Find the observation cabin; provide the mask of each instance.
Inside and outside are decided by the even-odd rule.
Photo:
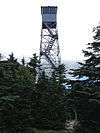
[[[49,28],[56,28],[57,22],[57,6],[43,6],[41,7],[42,21],[42,28],[45,29],[46,29],[48,25]],[[47,25],[47,26],[46,27],[46,25]]]

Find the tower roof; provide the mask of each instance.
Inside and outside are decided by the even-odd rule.
[[[41,9],[41,14],[56,14],[57,12],[57,6],[42,6]]]

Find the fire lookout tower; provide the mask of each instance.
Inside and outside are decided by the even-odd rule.
[[[42,8],[41,6],[42,22],[41,36],[40,49],[40,70],[44,71],[47,73],[45,74],[49,76],[51,75],[53,70],[59,66],[61,61],[60,56],[60,52],[58,40],[58,36],[57,23],[57,7],[55,6],[43,6]]]

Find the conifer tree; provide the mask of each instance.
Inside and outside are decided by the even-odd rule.
[[[78,76],[79,78],[79,79],[84,77],[86,78],[85,83],[86,83],[85,85],[91,86],[96,85],[100,85],[100,26],[97,26],[94,31],[95,33],[94,37],[93,42],[87,44],[87,46],[86,50],[83,50],[84,56],[85,57],[87,58],[84,61],[84,63],[79,62],[80,66],[80,68],[75,70],[71,73],[75,76]]]
[[[16,60],[13,53],[12,52],[9,56],[8,61],[13,63],[18,61],[17,60],[17,58]]]
[[[38,56],[35,54],[34,53],[32,59],[31,57],[29,62],[28,65],[29,67],[31,72],[33,73],[35,80],[36,80],[37,73],[37,69],[39,65],[39,63]]]
[[[100,26],[97,26],[94,31],[95,33],[94,37],[93,42],[87,44],[87,49],[85,50],[83,50],[84,55],[86,58],[84,62],[84,63],[79,62],[80,66],[78,69],[73,70],[72,74],[74,75],[72,76],[78,77],[79,80],[78,81],[74,81],[74,86],[72,83],[72,88],[73,88],[69,95],[70,95],[70,101],[72,102],[69,102],[77,114],[77,118],[79,123],[79,125],[76,129],[76,133],[78,132],[83,133],[99,133],[100,131],[100,126],[99,128],[100,122],[100,85]],[[82,78],[85,77],[85,80],[81,80],[80,78]]]
[[[37,83],[37,95],[38,93],[37,101],[37,105],[36,110],[37,110],[36,121],[37,125],[36,123],[37,128],[56,129],[64,129],[65,125],[66,118],[65,111],[65,105],[64,101],[65,95],[65,89],[63,84],[65,79],[64,72],[65,72],[65,68],[63,64],[53,71],[52,77],[47,77],[45,74],[45,72],[42,72]]]
[[[21,60],[22,65],[24,66],[25,64],[25,60],[24,56]]]
[[[13,54],[11,54],[7,60],[4,60],[0,61],[0,132],[15,133],[20,132],[25,133],[26,129],[26,128],[31,127],[34,125],[34,114],[32,114],[32,111],[36,108],[34,107],[35,101],[36,100],[34,100],[36,96],[35,93],[35,76],[28,65],[23,65],[18,62],[17,61]],[[33,64],[33,68],[35,67]]]

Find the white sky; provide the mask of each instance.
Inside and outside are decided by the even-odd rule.
[[[85,44],[86,44],[91,40],[92,34],[92,29],[100,20],[100,0],[0,0],[0,53],[4,53],[2,54],[7,55],[14,51],[15,56],[19,58],[24,56],[27,57],[31,57],[34,52],[39,53],[41,24],[41,12],[40,7],[44,5],[57,5],[58,7],[58,21],[59,41],[60,47],[62,60],[78,60],[83,59],[83,55],[81,52],[82,49],[85,48]]]

